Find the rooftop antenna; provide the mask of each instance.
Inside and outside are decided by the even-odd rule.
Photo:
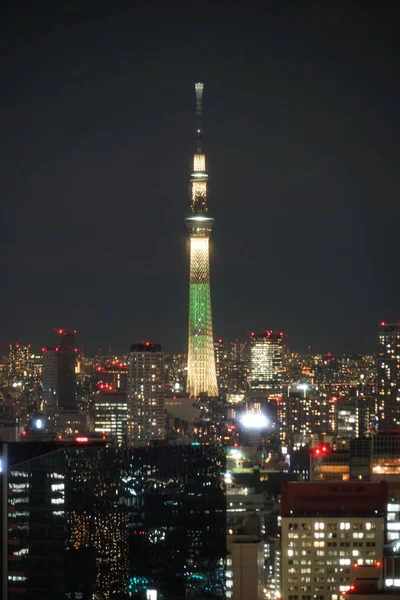
[[[202,101],[204,85],[203,83],[195,83],[196,101],[196,127],[197,153],[202,155]]]

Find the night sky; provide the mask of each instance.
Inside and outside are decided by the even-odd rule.
[[[316,351],[373,352],[378,321],[399,318],[400,87],[399,12],[390,2],[375,3],[381,10],[354,7],[350,1],[266,2],[262,11],[250,3],[177,3],[74,1],[65,9],[62,2],[21,1],[3,1],[0,18],[1,70],[0,118],[1,134],[0,186],[2,203],[0,242],[2,301],[0,328],[1,352],[9,342],[32,343],[36,348],[55,341],[54,327],[76,328],[88,352],[111,345],[115,351],[126,351],[131,343],[145,338],[162,344],[166,351],[186,350],[188,307],[188,259],[184,216],[189,207],[188,188],[191,155],[195,148],[195,81],[204,81],[204,140],[210,178],[209,208],[216,221],[212,240],[211,273],[214,334],[225,338],[246,337],[248,330],[275,329],[286,331],[288,346],[301,352],[310,344]],[[203,7],[196,18],[195,7]]]

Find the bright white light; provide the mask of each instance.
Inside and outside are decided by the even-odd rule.
[[[269,421],[266,416],[261,413],[255,413],[247,412],[241,416],[240,421],[243,427],[251,429],[264,429],[268,427]]]
[[[36,422],[36,428],[38,429],[42,429],[43,425],[43,423],[41,419],[37,419]]]
[[[307,384],[299,384],[298,386],[297,384],[297,389],[302,390],[304,391],[309,389],[309,385]]]
[[[201,215],[195,215],[197,216],[190,217],[186,217],[186,220],[201,221],[207,221],[214,220],[210,217],[206,217]]]
[[[230,473],[228,472],[224,475],[224,479],[225,483],[229,485],[232,484],[232,477]]]

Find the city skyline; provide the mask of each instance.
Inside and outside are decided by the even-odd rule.
[[[399,291],[395,239],[398,149],[394,142],[400,132],[395,100],[399,94],[395,42],[391,42],[390,16],[370,10],[344,9],[340,2],[332,2],[332,10],[296,9],[289,17],[277,9],[258,25],[235,12],[215,8],[203,28],[208,44],[187,45],[191,35],[199,34],[199,26],[189,12],[152,15],[143,7],[136,14],[121,4],[112,11],[100,2],[95,15],[84,7],[68,14],[59,9],[21,13],[6,4],[2,21],[5,52],[5,95],[1,104],[6,139],[1,178],[4,201],[1,247],[4,287],[0,342],[3,355],[11,342],[31,343],[36,349],[51,342],[51,330],[59,323],[78,330],[80,340],[91,352],[110,343],[120,353],[137,339],[150,339],[170,352],[186,350],[187,271],[189,262],[182,216],[187,202],[188,149],[192,141],[192,84],[204,79],[210,96],[205,108],[210,172],[210,198],[217,224],[211,248],[214,336],[229,339],[246,336],[246,330],[274,329],[286,331],[288,347],[299,350],[366,353],[375,351],[379,322],[396,320]]]

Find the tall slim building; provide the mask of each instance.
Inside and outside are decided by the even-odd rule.
[[[380,430],[390,430],[397,429],[400,424],[400,321],[396,323],[386,323],[382,322],[378,336],[377,371],[378,416],[378,426]]]
[[[72,410],[76,409],[76,377],[75,373],[76,353],[74,346],[75,344],[75,333],[68,333],[64,331],[60,331],[60,342],[58,354],[58,406],[68,410]]]
[[[42,389],[44,409],[49,410],[55,408],[57,404],[58,376],[58,348],[42,347],[43,357],[42,382]]]
[[[164,439],[165,433],[164,388],[164,355],[160,345],[147,342],[131,345],[128,360],[128,443],[133,446],[149,446],[152,442]]]
[[[126,443],[127,431],[127,398],[126,393],[112,390],[102,390],[95,394],[93,402],[94,421],[93,426],[94,432],[106,434],[119,444]]]
[[[76,351],[74,347],[75,337],[75,333],[68,333],[62,330],[57,330],[60,337],[60,341],[59,346],[52,348],[42,348],[43,356],[42,388],[43,394],[43,401],[45,410],[52,409],[57,406],[65,410],[72,410],[76,409],[76,377],[75,373],[76,355]]]
[[[203,394],[216,397],[218,393],[213,338],[210,287],[209,258],[209,240],[215,219],[209,216],[207,201],[207,186],[208,176],[206,170],[206,161],[202,145],[202,98],[204,85],[200,83],[195,83],[197,128],[196,132],[197,146],[193,159],[193,170],[190,181],[191,197],[191,214],[185,218],[185,222],[189,233],[190,245],[190,274],[189,307],[188,360],[187,385],[187,391],[189,395],[196,396]]]
[[[283,347],[282,341],[283,337],[283,332],[265,331],[259,334],[251,333],[251,340],[250,375],[250,384],[252,389],[262,390],[275,389],[280,389],[281,385],[282,371]]]
[[[25,377],[28,375],[30,363],[31,351],[31,345],[22,345],[18,343],[9,345],[9,373],[10,377],[14,378],[21,377]]]

